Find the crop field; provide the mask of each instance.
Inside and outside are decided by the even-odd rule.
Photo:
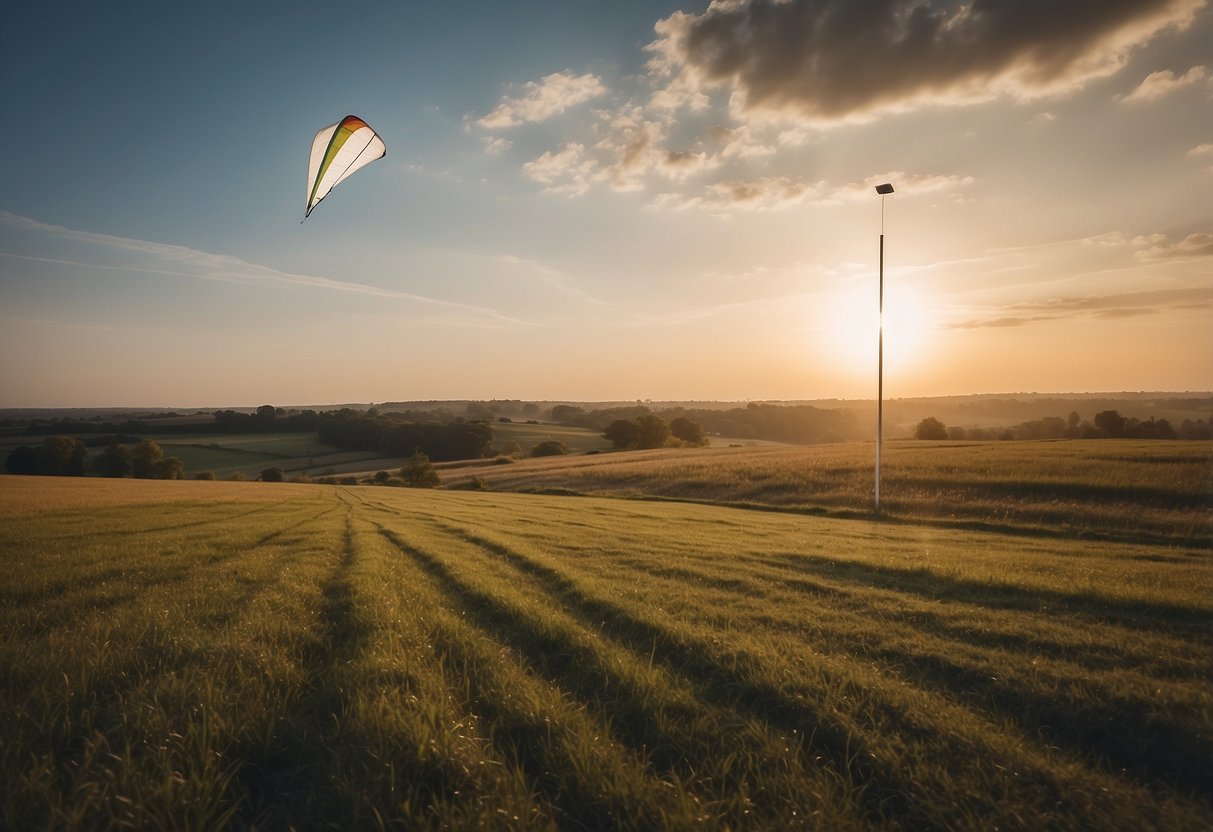
[[[60,479],[0,476],[0,763],[4,829],[182,828],[791,829],[1206,829],[1213,826],[1213,569],[1208,548],[1029,536],[689,504],[533,495],[258,483]]]
[[[511,440],[517,442],[524,454],[528,453],[533,446],[541,442],[552,440],[561,442],[576,453],[594,450],[609,450],[612,446],[611,442],[604,438],[601,432],[578,427],[552,424],[518,422],[506,423],[495,422],[491,424],[494,435],[494,444],[499,447],[504,443]]]
[[[892,520],[940,523],[1023,533],[1065,534],[1076,537],[1213,545],[1213,443],[1109,440],[994,442],[930,442],[910,440],[886,443],[882,461],[882,507]],[[801,512],[816,512],[856,516],[872,511],[875,445],[869,442],[830,445],[686,449],[552,457],[470,470],[442,471],[443,485],[459,487],[475,476],[493,491],[569,492],[588,494],[695,501]]]

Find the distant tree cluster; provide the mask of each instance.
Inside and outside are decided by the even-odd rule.
[[[253,414],[229,410],[216,411],[213,415],[215,430],[224,433],[250,433],[299,432],[316,430],[321,418],[320,414],[311,409],[289,412],[269,404],[258,407]]]
[[[377,471],[374,475],[360,479],[353,475],[323,477],[313,481],[322,484],[358,485],[362,484],[395,487],[426,488],[434,488],[440,485],[440,479],[436,469],[427,455],[419,451],[412,455],[395,475],[385,470]]]
[[[632,419],[617,419],[608,424],[603,433],[604,438],[610,440],[616,449],[627,450],[650,449],[674,446],[686,446],[699,447],[708,443],[702,426],[681,415],[668,422],[653,413],[642,413]]]
[[[1184,420],[1178,430],[1165,419],[1142,420],[1134,417],[1125,417],[1114,409],[1097,412],[1091,421],[1084,421],[1077,412],[1071,412],[1068,418],[1050,417],[1027,421],[1015,426],[990,428],[966,428],[958,426],[948,427],[934,417],[925,418],[916,425],[914,434],[917,439],[988,440],[1030,440],[1075,438],[1189,439],[1213,439],[1213,432],[1205,420]]]
[[[55,476],[84,476],[87,447],[82,441],[74,437],[60,436],[50,436],[37,446],[22,445],[15,448],[8,454],[5,465],[6,471],[13,474]]]
[[[530,456],[534,458],[563,455],[571,453],[569,447],[563,443],[556,440],[545,440],[534,445],[531,449]]]
[[[830,443],[866,438],[869,433],[868,426],[860,424],[855,412],[845,409],[828,409],[805,405],[785,406],[750,402],[746,407],[723,411],[693,411],[687,414],[701,422],[707,432],[730,437],[769,440],[800,444]]]
[[[143,439],[131,445],[114,441],[93,460],[92,471],[104,477],[127,477],[162,479],[180,479],[184,477],[184,465],[179,457],[165,457],[159,445],[150,439]],[[39,446],[19,446],[9,453],[5,466],[7,471],[15,474],[62,476],[86,476],[87,445],[76,437],[56,436],[46,438]]]
[[[324,443],[350,449],[377,451],[386,456],[404,456],[419,451],[436,461],[482,458],[490,453],[493,436],[492,428],[488,424],[458,420],[447,422],[414,422],[405,420],[397,413],[382,414],[344,409],[326,413],[317,426],[317,438]]]
[[[558,405],[550,412],[553,422],[603,431],[617,421],[636,421],[645,414],[655,416],[669,424],[672,434],[680,420],[699,426],[704,435],[719,435],[736,438],[769,440],[801,444],[844,441],[862,438],[866,435],[853,412],[845,409],[826,409],[805,405],[782,405],[750,403],[746,406],[726,410],[670,408],[655,412],[643,405],[589,411],[570,405]],[[696,439],[683,439],[690,444],[698,444]]]

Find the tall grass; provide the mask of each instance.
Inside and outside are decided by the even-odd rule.
[[[1206,442],[1165,442],[1091,440],[1058,442],[996,442],[974,443],[906,441],[887,443],[882,462],[882,509],[890,518],[1111,539],[1213,544],[1213,444]],[[788,510],[859,514],[872,511],[874,486],[874,444],[856,443],[824,446],[686,449],[548,458],[475,471],[490,489],[517,491],[569,491],[587,494],[691,500]],[[443,483],[457,487],[472,473],[444,470]]]
[[[99,482],[90,494],[68,480],[0,477],[0,705],[9,716],[0,728],[4,828],[325,828],[1199,829],[1213,826],[1213,788],[1207,770],[1213,746],[1213,567],[1203,549],[1033,537],[690,505],[516,495],[266,484]]]

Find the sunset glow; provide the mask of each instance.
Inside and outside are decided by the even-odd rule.
[[[1208,194],[1213,183],[1213,15],[1206,0],[1152,0],[1136,4],[1056,4],[1030,20],[1017,3],[746,2],[473,5],[456,13],[439,5],[376,3],[340,31],[296,4],[263,4],[218,15],[201,6],[81,7],[66,17],[34,3],[15,11],[3,39],[7,106],[40,131],[3,134],[5,193],[0,205],[0,406],[257,404],[459,398],[614,399],[873,397],[879,202],[872,185],[887,181],[886,388],[898,396],[1002,391],[1203,390],[1213,381],[1213,221]],[[354,112],[376,127],[388,155],[340,186],[303,225],[307,150],[316,131]],[[923,37],[910,38],[903,26],[916,9]],[[342,60],[319,61],[314,43]]]

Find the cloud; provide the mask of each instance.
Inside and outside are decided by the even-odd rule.
[[[976,181],[970,176],[930,174],[911,174],[899,171],[893,171],[872,176],[860,181],[833,189],[822,201],[837,202],[872,199],[875,185],[882,183],[892,183],[895,187],[895,193],[903,195],[932,193],[955,190],[972,185]]]
[[[84,268],[166,275],[177,277],[227,282],[298,287],[357,294],[420,303],[452,311],[456,310],[509,323],[521,323],[489,308],[441,300],[383,287],[323,277],[285,272],[230,256],[180,246],[73,229],[41,222],[5,211],[0,211],[0,223],[24,230],[88,245],[126,252],[146,259],[148,265],[128,264],[100,264],[0,252],[8,257]]]
[[[1187,155],[1193,157],[1198,157],[1202,156],[1213,155],[1213,143],[1203,143],[1190,149]]]
[[[597,165],[594,160],[586,157],[584,144],[570,143],[558,152],[546,151],[539,157],[523,165],[523,172],[533,180],[546,186],[545,190],[555,193],[562,193],[575,196],[585,193],[590,185],[590,179]]]
[[[1181,76],[1177,76],[1170,70],[1163,70],[1154,72],[1149,75],[1131,92],[1119,99],[1123,102],[1131,104],[1152,102],[1169,94],[1181,88],[1194,84],[1208,78],[1207,66],[1194,66]]]
[[[732,210],[773,210],[807,201],[829,205],[872,198],[874,185],[884,182],[893,182],[901,196],[958,190],[974,183],[973,177],[964,176],[891,172],[867,178],[862,181],[835,187],[824,181],[808,182],[784,176],[759,178],[747,180],[730,179],[708,185],[703,195],[691,196],[663,192],[650,203],[649,208],[680,210],[699,208],[724,214]]]
[[[1135,237],[1131,244],[1141,249],[1134,254],[1139,259],[1152,261],[1167,260],[1182,260],[1213,256],[1213,233],[1194,233],[1173,244],[1165,234],[1157,234]]]
[[[527,123],[541,122],[570,108],[605,94],[607,89],[598,77],[592,74],[574,76],[567,71],[548,75],[538,82],[528,82],[523,85],[524,93],[517,97],[505,97],[493,111],[479,119],[476,123],[483,128],[490,129],[512,127]]]
[[[926,105],[956,105],[988,100],[1003,95],[1026,99],[1072,91],[1092,78],[1109,75],[1123,66],[1130,52],[1167,27],[1185,28],[1207,0],[1076,0],[1062,4],[1049,0],[870,0],[716,0],[701,14],[676,13],[657,24],[649,69],[684,101],[718,86],[729,91],[734,112],[748,116],[777,116],[818,123],[869,119],[882,112],[903,111]]]
[[[524,173],[533,180],[547,186],[548,192],[581,195],[594,183],[604,183],[619,192],[642,190],[646,176],[653,171],[669,179],[679,181],[716,166],[718,159],[703,151],[673,150],[666,147],[667,128],[664,123],[647,117],[641,107],[630,107],[615,112],[599,111],[592,144],[570,143],[558,152],[547,151],[523,166]]]
[[[503,138],[486,136],[481,138],[486,154],[492,156],[498,155],[512,147],[512,141]]]
[[[1103,295],[1085,295],[1054,298],[1039,302],[1014,304],[1006,309],[1010,314],[988,319],[977,319],[947,324],[946,329],[1004,328],[1020,326],[1039,321],[1057,321],[1080,317],[1092,317],[1112,320],[1146,316],[1179,309],[1213,309],[1213,287],[1150,290]]]

